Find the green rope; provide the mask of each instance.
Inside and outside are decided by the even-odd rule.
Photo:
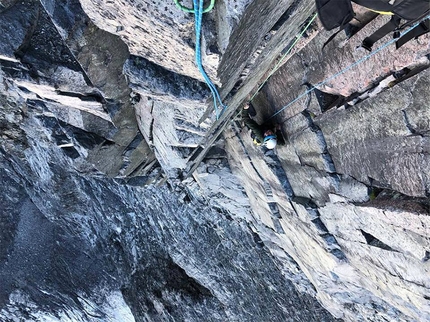
[[[174,0],[174,2],[178,8],[179,8],[183,11],[189,13],[195,13],[195,9],[194,8],[190,8],[183,6],[180,2],[180,0]],[[215,0],[211,0],[209,6],[205,9],[203,9],[202,13],[206,13],[212,10],[215,4]]]
[[[298,42],[303,36],[317,16],[316,12],[312,17],[310,21],[308,23],[303,29],[300,34],[296,35],[293,43],[288,49],[286,53],[282,56],[280,60],[271,71],[264,81],[258,88],[256,91],[249,100],[248,102],[251,102],[267,82],[272,75],[278,70],[286,57],[291,51]],[[241,110],[232,118],[232,120],[234,119],[241,114]]]
[[[282,56],[280,60],[267,77],[264,81],[258,88],[251,98],[249,100],[250,103],[267,82],[272,75],[278,70],[283,62],[283,61],[302,37],[303,35],[308,29],[311,24],[315,19],[317,17],[317,13],[314,14],[314,15],[308,23],[303,29],[300,34],[299,34],[294,38],[296,38],[292,45],[290,46],[286,53]]]

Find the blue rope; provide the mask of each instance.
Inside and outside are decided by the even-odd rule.
[[[394,38],[386,43],[382,46],[377,49],[364,57],[358,60],[344,69],[332,76],[317,84],[310,89],[305,92],[289,103],[281,109],[273,114],[271,117],[266,120],[267,121],[271,119],[277,115],[291,105],[311,92],[315,89],[325,84],[331,80],[339,76],[344,73],[363,62],[382,50],[390,45],[396,41],[401,37],[418,26],[420,22],[426,19],[430,18],[430,15],[418,22],[410,28],[402,33],[396,38]]]
[[[203,9],[204,3],[203,5],[203,0],[193,0],[194,8],[195,23],[196,45],[196,63],[200,72],[202,75],[212,94],[216,116],[217,120],[218,119],[226,107],[222,102],[219,93],[217,89],[210,79],[205,71],[202,63],[201,52],[201,33]],[[217,109],[220,107],[222,108],[221,112]]]

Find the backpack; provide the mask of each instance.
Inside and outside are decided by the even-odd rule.
[[[394,32],[394,37],[398,39],[400,30],[415,23],[428,15],[430,11],[430,7],[429,0],[352,0],[355,3],[380,14],[388,14],[392,16],[391,20],[362,41],[361,47],[371,51],[373,44],[391,32]],[[350,0],[316,0],[316,6],[319,18],[322,24],[327,31],[339,27],[339,30],[326,41],[323,48],[341,31],[348,27],[349,23],[355,16]],[[405,43],[413,38],[416,38],[430,31],[428,18],[423,21],[415,28],[405,34],[396,41],[396,48],[400,48]],[[403,25],[401,23],[402,19],[406,21]]]

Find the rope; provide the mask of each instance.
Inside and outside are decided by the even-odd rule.
[[[278,70],[283,62],[283,61],[302,37],[303,35],[308,29],[317,16],[316,12],[308,23],[303,29],[300,34],[296,35],[293,43],[288,49],[286,53],[282,56],[280,60],[275,66],[264,81],[263,82],[249,100],[250,101],[254,100],[253,99],[259,92],[267,82],[272,75]]]
[[[316,12],[314,15],[308,23],[303,29],[301,33],[295,36],[295,39],[293,43],[289,48],[286,53],[282,56],[280,60],[275,66],[264,81],[263,82],[257,89],[256,91],[248,101],[250,103],[253,99],[259,92],[267,82],[272,75],[279,69],[283,61],[302,37],[304,34],[308,29],[317,16]],[[232,118],[234,119],[241,114],[241,110]]]
[[[402,32],[398,37],[394,38],[378,48],[374,51],[353,63],[337,73],[317,84],[296,98],[281,109],[275,113],[264,122],[266,122],[274,117],[291,105],[311,92],[315,89],[323,85],[337,77],[343,74],[349,70],[365,61],[374,55],[390,45],[398,40],[398,39],[418,26],[421,21],[420,21],[407,30]],[[424,20],[430,18],[430,14],[428,16],[421,20]]]
[[[205,71],[203,66],[201,54],[201,49],[202,17],[203,13],[206,13],[213,9],[216,0],[211,0],[209,6],[204,10],[204,0],[193,0],[193,8],[188,8],[180,4],[180,0],[174,0],[174,3],[183,11],[189,13],[193,13],[195,18],[195,34],[196,38],[195,57],[195,61],[200,73],[202,75],[212,94],[216,118],[218,120],[220,116],[227,106],[224,105],[217,89]],[[219,107],[222,107],[221,112],[219,112]]]
[[[201,30],[202,24],[203,4],[203,0],[193,0],[194,7],[195,23],[196,45],[196,50],[195,48],[196,56],[196,63],[200,72],[208,86],[212,94],[213,98],[214,106],[216,114],[216,118],[218,119],[226,107],[222,102],[219,93],[217,89],[210,79],[205,71],[202,63],[201,52]],[[222,108],[221,112],[220,114],[218,110],[218,106]]]

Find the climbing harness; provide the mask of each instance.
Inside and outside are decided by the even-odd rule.
[[[374,51],[353,63],[345,68],[339,72],[327,78],[321,82],[315,85],[311,88],[299,96],[276,112],[270,117],[264,122],[266,122],[271,119],[296,102],[317,88],[320,87],[330,81],[343,74],[349,70],[365,61],[374,55],[390,45],[400,39],[421,24],[421,22],[417,22],[416,24],[409,29],[401,33],[398,37],[391,40],[387,42]],[[429,15],[422,20],[430,19],[430,15]]]
[[[175,4],[182,10],[189,13],[193,13],[195,18],[195,31],[196,41],[195,54],[196,64],[199,70],[210,90],[212,94],[216,117],[218,119],[227,106],[223,104],[219,93],[216,87],[210,79],[204,69],[201,56],[201,39],[202,17],[203,13],[209,12],[214,6],[216,0],[211,0],[209,6],[204,10],[204,0],[193,0],[193,8],[191,9],[184,6],[180,4],[179,0],[174,0]],[[218,109],[221,108],[221,111]]]
[[[195,11],[195,9],[193,8],[189,8],[182,5],[179,0],[174,0],[175,5],[183,11],[189,13],[194,13]],[[215,0],[211,0],[209,6],[205,9],[203,9],[202,13],[206,13],[212,10],[214,6],[215,2]]]

